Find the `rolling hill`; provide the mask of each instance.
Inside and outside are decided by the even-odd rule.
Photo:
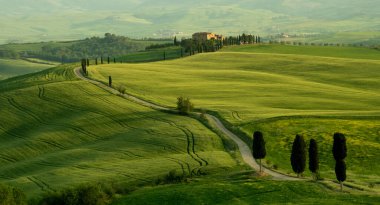
[[[0,81],[1,104],[0,129],[0,182],[20,188],[30,197],[37,197],[44,193],[57,191],[66,188],[87,183],[109,182],[121,184],[127,188],[148,184],[154,184],[155,180],[166,175],[172,170],[187,176],[195,176],[205,173],[216,173],[234,168],[239,164],[233,156],[234,150],[226,151],[221,138],[195,119],[177,115],[169,114],[144,107],[102,90],[95,86],[75,77],[72,69],[78,65],[72,64],[58,67],[35,73]]]
[[[1,80],[19,75],[41,71],[45,69],[53,67],[53,65],[37,63],[35,63],[23,60],[17,59],[19,60],[9,59],[0,59],[0,80]]]
[[[347,161],[350,182],[366,185],[379,182],[380,177],[377,164],[371,163],[378,158],[379,142],[380,110],[379,95],[379,76],[378,72],[380,53],[372,49],[341,47],[308,47],[269,45],[262,46],[242,46],[225,48],[219,52],[202,54],[183,59],[145,64],[117,64],[90,66],[89,76],[106,83],[111,75],[115,86],[125,85],[128,93],[150,101],[174,107],[174,99],[181,95],[192,99],[197,108],[217,112],[228,123],[246,133],[245,138],[248,144],[254,130],[262,130],[267,138],[268,154],[266,162],[267,167],[275,167],[285,173],[293,173],[289,161],[292,141],[296,134],[303,134],[307,140],[316,138],[321,148],[321,177],[335,179],[334,162],[331,154],[333,133],[338,131],[346,133],[349,152]],[[145,76],[155,76],[149,79]]]

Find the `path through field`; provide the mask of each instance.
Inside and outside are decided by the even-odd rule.
[[[206,114],[207,119],[219,130],[233,140],[238,146],[243,159],[245,162],[247,164],[255,170],[258,171],[259,169],[259,165],[252,156],[251,151],[245,142],[244,142],[238,137],[226,128],[218,118],[212,115]],[[79,78],[86,81],[98,86],[99,87],[114,94],[120,94],[120,92],[115,89],[108,86],[98,81],[92,80],[85,77],[82,73],[80,68],[75,68],[74,72]],[[122,96],[127,99],[132,101],[138,104],[149,107],[154,109],[167,111],[171,109],[166,107],[165,107],[149,102],[143,100],[127,94],[123,94]],[[268,169],[264,169],[263,172],[271,176],[276,180],[301,180],[301,179],[289,176],[279,173],[273,171]]]

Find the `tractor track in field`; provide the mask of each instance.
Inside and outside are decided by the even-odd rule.
[[[245,163],[255,170],[259,172],[259,165],[253,157],[250,149],[246,143],[237,136],[227,129],[220,120],[216,117],[207,113],[205,116],[219,131],[227,136],[231,139],[236,143],[238,147],[242,157]],[[88,82],[95,85],[104,90],[116,95],[120,95],[126,99],[141,105],[154,109],[162,111],[170,111],[171,109],[166,107],[155,104],[144,100],[128,94],[120,94],[117,90],[106,85],[98,81],[94,80],[88,78],[83,75],[80,68],[75,68],[74,71],[75,74],[78,78]],[[289,181],[304,180],[302,179],[290,176],[268,169],[264,169],[263,172],[271,176],[275,180],[285,180]],[[190,149],[187,150],[190,152]],[[199,163],[202,164],[202,162]]]
[[[68,124],[49,123],[45,121],[31,111],[25,108],[20,105],[12,98],[7,98],[9,103],[18,110],[26,114],[35,120],[40,124],[50,126],[54,126],[67,129],[67,128],[71,129],[88,137],[94,141],[99,141],[104,140],[102,137],[96,134],[86,130],[80,127]],[[51,144],[50,141],[42,140],[38,140],[40,141],[53,146],[58,147],[64,148],[64,146],[62,146],[56,143]],[[83,140],[88,140],[86,139],[85,139]]]
[[[50,187],[48,184],[41,180],[36,177],[32,176],[33,177],[27,177],[27,179],[34,183],[37,186],[43,191],[51,191],[56,192],[56,190]]]
[[[236,111],[232,111],[232,115],[234,119],[235,118],[237,120],[241,121],[242,120],[238,112]]]
[[[198,163],[199,163],[199,167],[195,168],[192,171],[191,169],[190,175],[199,175],[201,167],[203,166],[207,166],[208,164],[208,162],[199,156],[195,151],[195,141],[193,133],[188,129],[186,128],[184,128],[178,125],[174,122],[169,120],[163,119],[155,119],[163,122],[164,122],[182,131],[186,137],[187,144],[186,149],[187,153],[192,159]],[[204,162],[205,164],[205,165],[203,164]]]

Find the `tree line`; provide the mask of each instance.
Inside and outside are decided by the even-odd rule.
[[[197,39],[187,38],[189,39],[184,38],[179,42],[175,36],[174,41],[174,45],[179,45],[185,49],[185,52],[188,52],[193,55],[196,53],[210,52],[214,52],[219,50],[225,46],[235,45],[252,44],[258,44],[262,42],[262,38],[261,37],[257,35],[247,34],[243,33],[243,34],[235,36],[230,36],[220,39],[214,39],[203,41],[198,41]]]
[[[333,146],[332,153],[335,160],[335,170],[336,178],[340,184],[341,192],[343,189],[343,183],[346,179],[346,166],[345,159],[347,155],[346,139],[343,133],[335,133],[333,136]],[[306,143],[302,135],[296,135],[292,147],[290,161],[293,170],[297,175],[299,178],[305,170],[306,167],[307,149]],[[308,151],[309,163],[309,169],[313,176],[314,180],[319,180],[319,157],[317,141],[314,139],[310,139]],[[261,160],[265,158],[267,153],[266,154],[265,141],[263,135],[259,130],[253,133],[252,154],[254,158],[259,160],[260,168],[260,172],[262,172],[262,165]]]
[[[82,40],[62,43],[42,43],[41,48],[37,50],[27,50],[20,52],[15,51],[10,48],[0,49],[0,58],[37,58],[45,60],[67,63],[77,62],[84,58],[93,58],[99,56],[119,56],[143,50],[151,43],[146,40],[137,40],[122,36],[118,36],[107,32],[103,37],[93,37]],[[154,41],[158,46],[160,42],[167,43],[169,39],[155,39]]]

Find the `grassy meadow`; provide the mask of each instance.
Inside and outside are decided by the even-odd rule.
[[[66,65],[33,74],[26,75],[0,81],[0,113],[0,183],[6,184],[21,188],[29,197],[35,197],[50,191],[54,191],[84,183],[109,182],[120,183],[127,187],[132,187],[144,184],[151,184],[159,177],[163,176],[174,170],[181,174],[196,176],[203,173],[211,173],[228,170],[237,165],[238,161],[225,150],[222,139],[196,120],[186,117],[169,114],[153,110],[136,104],[117,96],[111,94],[91,84],[76,78],[73,72],[74,65]]]
[[[119,198],[114,201],[111,205],[144,204],[156,204],[158,201],[161,204],[226,204],[224,205],[235,204],[243,205],[250,204],[344,204],[376,204],[380,199],[380,197],[375,195],[365,195],[356,193],[344,194],[334,191],[321,184],[312,182],[294,182],[274,181],[253,177],[251,173],[247,172],[231,173],[221,175],[208,176],[195,180],[191,183],[184,185],[168,185],[156,187],[146,187]]]
[[[379,157],[380,98],[380,75],[378,71],[380,64],[380,52],[368,48],[292,46],[269,45],[259,46],[238,46],[226,48],[216,53],[206,53],[182,59],[142,64],[121,64],[90,66],[88,76],[106,82],[111,75],[115,85],[126,85],[127,92],[153,102],[174,107],[178,96],[191,97],[196,107],[218,112],[228,122],[251,136],[254,130],[262,130],[266,135],[268,150],[267,162],[269,166],[276,165],[280,171],[287,173],[291,172],[290,159],[290,150],[295,134],[302,133],[306,139],[315,138],[320,143],[321,159],[321,177],[335,179],[333,160],[331,154],[333,132],[342,131],[348,137],[348,180],[365,185],[369,183],[380,183],[379,167],[374,163]]]
[[[117,58],[118,63],[119,62],[121,61],[129,63],[148,62],[156,61],[160,61],[164,60],[164,56],[166,60],[181,58],[181,48],[179,47],[174,47],[173,45],[173,47],[154,49],[146,51],[137,52],[122,56]],[[189,55],[183,51],[183,55],[186,56]]]
[[[39,71],[49,68],[53,67],[52,65],[37,63],[35,63],[19,59],[18,60],[10,59],[0,59],[0,80],[1,80],[19,75],[36,72]]]

